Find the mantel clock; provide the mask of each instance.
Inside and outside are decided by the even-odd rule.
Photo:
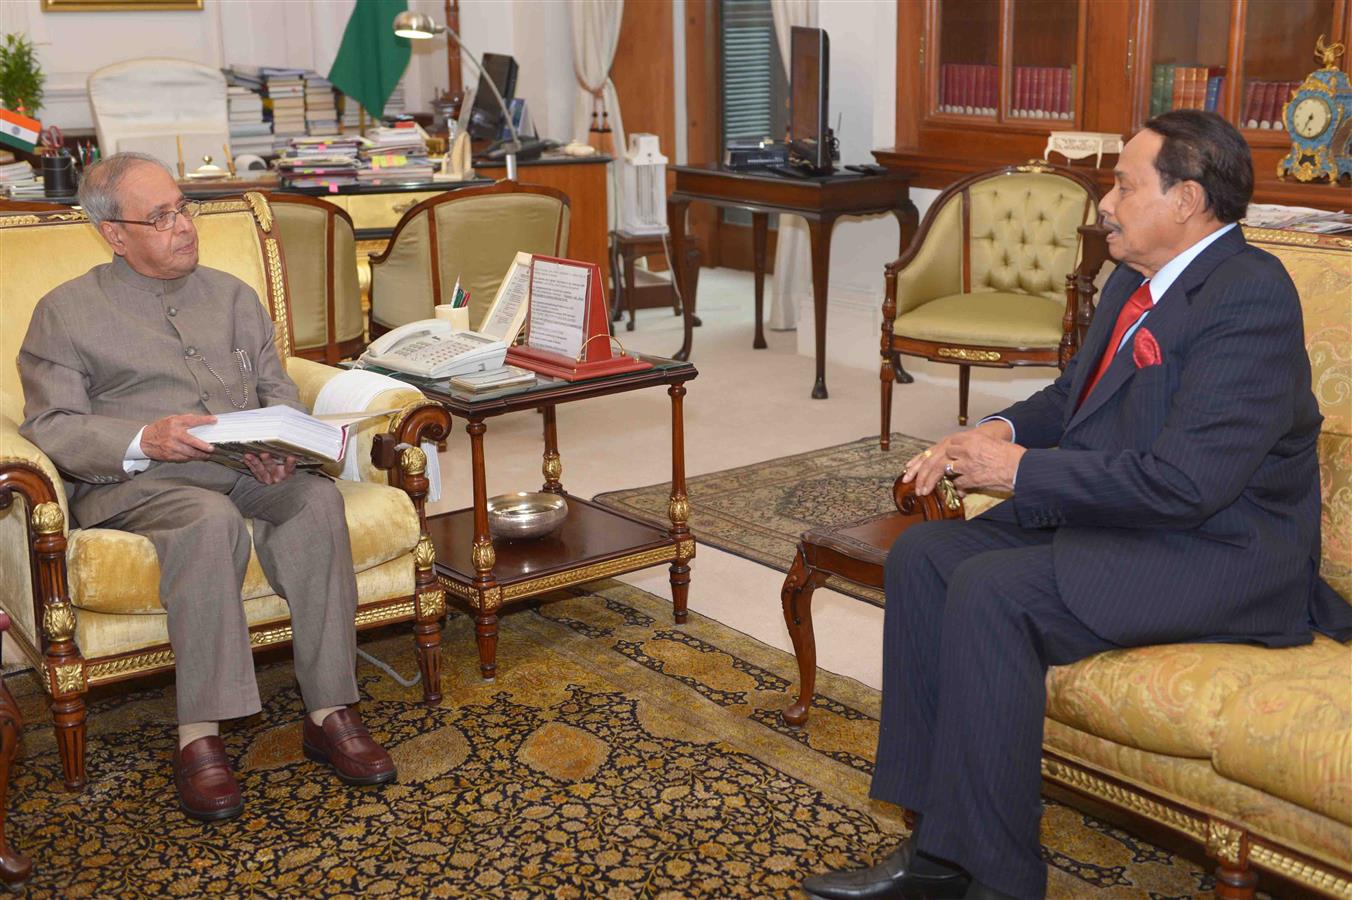
[[[1337,68],[1337,59],[1345,52],[1342,43],[1326,45],[1322,34],[1317,41],[1315,56],[1324,64],[1306,78],[1283,108],[1283,118],[1292,142],[1291,152],[1278,164],[1278,175],[1291,177],[1301,182],[1336,181],[1344,177],[1352,178],[1352,87],[1347,74]]]

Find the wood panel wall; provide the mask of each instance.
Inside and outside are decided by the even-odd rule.
[[[644,0],[625,4],[619,41],[611,72],[621,107],[625,128],[628,133],[644,132],[658,134],[663,154],[674,159],[676,143],[672,17],[672,0]],[[616,147],[617,154],[622,154],[626,148]]]

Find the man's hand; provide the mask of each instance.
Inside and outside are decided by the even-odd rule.
[[[245,454],[243,459],[256,479],[261,483],[267,485],[280,483],[290,476],[294,470],[297,458],[289,456],[284,458],[275,457],[265,452],[259,455]]]
[[[217,418],[213,415],[195,414],[182,414],[165,417],[150,424],[143,429],[140,442],[141,450],[152,460],[175,462],[183,462],[208,458],[213,448],[211,444],[189,433],[188,429],[196,426],[215,423]]]
[[[923,496],[931,493],[942,477],[948,476],[961,495],[976,489],[1012,490],[1019,462],[1026,448],[1011,442],[1012,432],[1008,422],[993,420],[968,431],[955,433],[946,437],[908,462],[903,474],[904,481],[916,483],[916,493]]]

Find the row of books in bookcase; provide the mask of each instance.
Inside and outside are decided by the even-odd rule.
[[[1074,67],[1049,67],[1013,66],[1011,79],[1010,116],[1018,118],[1073,119]],[[942,64],[940,68],[939,112],[972,115],[995,115],[999,97],[999,67],[995,65],[971,64]]]
[[[1160,63],[1152,68],[1150,117],[1176,109],[1202,109],[1208,111],[1216,111],[1224,88],[1226,69],[1222,66],[1184,66]]]
[[[1283,117],[1283,108],[1303,81],[1280,82],[1251,80],[1246,82],[1241,108],[1240,126],[1245,128],[1256,129],[1281,130],[1285,128]]]

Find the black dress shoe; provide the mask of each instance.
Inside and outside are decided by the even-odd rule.
[[[967,874],[926,857],[918,859],[912,841],[907,839],[899,848],[878,864],[868,869],[829,873],[806,878],[801,885],[809,896],[821,900],[881,900],[885,898],[932,898],[939,900],[964,898],[971,880]]]

